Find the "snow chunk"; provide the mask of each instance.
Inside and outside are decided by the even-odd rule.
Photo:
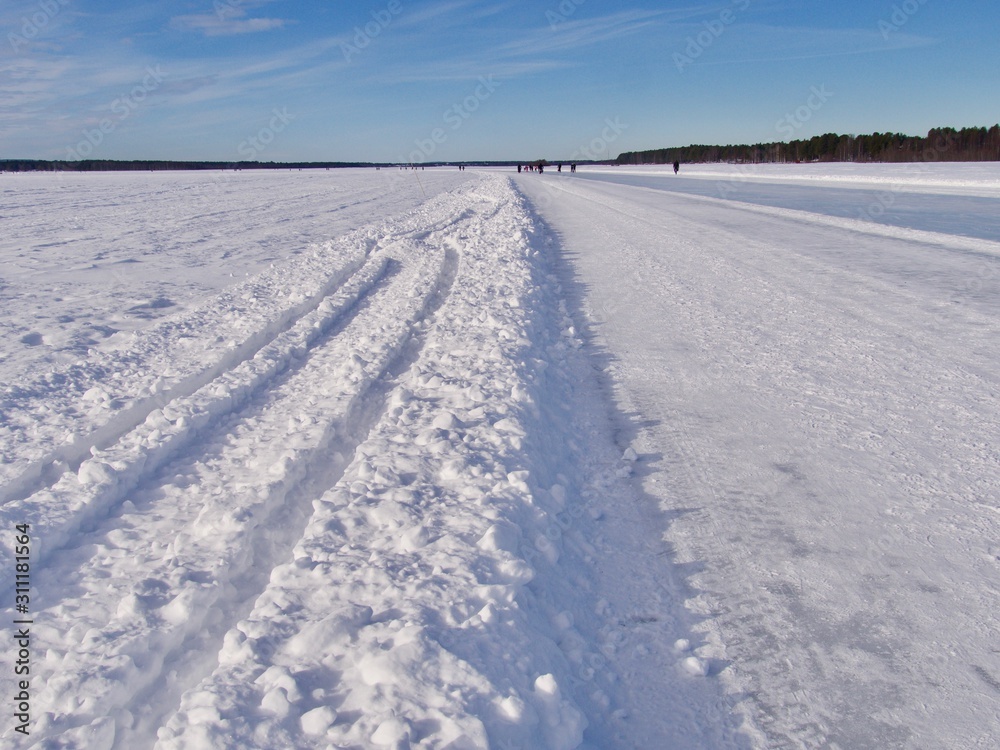
[[[370,623],[373,615],[373,608],[366,606],[356,606],[333,613],[321,620],[307,625],[287,642],[286,651],[292,656],[301,657],[333,650],[352,640],[360,629]]]
[[[300,724],[303,732],[308,735],[315,736],[323,735],[327,730],[336,720],[338,716],[337,711],[328,706],[322,706],[305,713],[300,718]]]
[[[96,459],[90,459],[83,462],[78,469],[77,476],[79,482],[83,485],[113,483],[116,481],[116,473],[114,468],[108,464]]]
[[[704,660],[695,656],[691,656],[684,659],[681,663],[683,670],[689,675],[697,677],[704,677],[708,675],[709,671],[709,664]]]
[[[461,423],[455,415],[451,412],[443,412],[436,417],[432,423],[433,428],[445,430],[453,430],[460,427]]]
[[[382,721],[371,737],[371,741],[375,744],[380,746],[399,747],[408,747],[409,745],[403,742],[410,740],[410,729],[407,723],[395,717]]]
[[[534,697],[542,719],[542,730],[548,747],[554,750],[573,750],[583,742],[583,733],[588,724],[581,712],[570,702],[562,698],[561,690],[555,677],[551,673],[537,677],[534,684]]]
[[[508,522],[498,522],[490,527],[476,544],[480,549],[486,551],[505,551],[513,553],[517,551],[520,535],[520,529]]]

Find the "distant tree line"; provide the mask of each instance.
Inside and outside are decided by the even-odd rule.
[[[675,162],[789,163],[804,162],[904,162],[927,161],[1000,161],[1000,124],[989,128],[939,128],[930,130],[926,137],[904,135],[897,133],[874,133],[870,135],[841,135],[830,133],[803,140],[780,143],[717,146],[699,145],[622,153],[615,162],[619,164],[669,164]]]
[[[0,171],[16,172],[35,171],[58,171],[81,172],[108,171],[154,171],[177,170],[219,170],[304,169],[382,166],[371,163],[329,162],[297,162],[293,163],[259,162],[170,161],[158,160],[96,160],[58,161],[23,159],[0,159]]]

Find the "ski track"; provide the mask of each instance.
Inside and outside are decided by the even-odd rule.
[[[44,375],[12,379],[0,393],[0,503],[21,499],[54,483],[67,468],[75,470],[93,449],[106,447],[143,421],[152,411],[175,399],[185,397],[248,358],[315,308],[361,265],[380,236],[379,224],[369,224],[334,241],[315,243],[305,251],[299,246],[278,266],[265,254],[272,268],[226,290],[204,305],[130,333],[124,329],[80,358],[67,362],[26,359],[22,374],[42,370]],[[16,254],[17,259],[52,253],[51,245],[71,247],[74,253],[86,253],[95,245],[97,265],[163,263],[159,256],[171,257],[161,236],[173,232],[169,243],[188,265],[208,264],[209,249],[200,248],[207,258],[200,260],[181,240],[195,247],[209,237],[191,238],[191,226],[215,234],[213,220],[224,227],[235,209],[253,216],[246,229],[254,242],[273,252],[273,240],[264,241],[257,234],[274,209],[235,203],[247,179],[219,174],[194,185],[127,186],[122,196],[91,185],[92,197],[80,199],[74,178],[60,178],[60,189],[47,194],[28,179],[25,194],[16,193],[8,216],[13,240],[30,249]],[[101,330],[122,324],[121,317],[165,304],[168,311],[180,293],[176,284],[165,291],[155,284],[139,280],[118,294],[85,293],[87,314]],[[97,226],[93,236],[80,237],[75,224],[109,220],[113,213],[135,211],[130,201],[168,207],[184,200],[222,205],[218,210],[186,216],[181,228],[169,217],[140,213],[142,234],[131,240],[130,233],[101,243]],[[75,212],[43,233],[32,222],[38,211],[46,212],[52,193],[79,199]],[[371,202],[399,192],[400,177],[389,177],[381,195],[368,196],[337,206],[336,220],[348,222]],[[285,186],[292,195],[280,201],[281,210],[292,210],[312,199],[307,188],[318,189],[311,179],[306,186]],[[71,304],[75,295],[65,293],[49,306],[71,325],[79,325],[80,312]],[[146,290],[145,302],[126,311],[117,310],[121,297],[131,297]],[[20,301],[37,320],[45,317],[25,291]],[[67,273],[64,264],[34,272],[47,278]],[[233,240],[227,239],[221,261],[233,255]],[[137,254],[131,241],[154,244]],[[19,276],[6,292],[18,295]],[[39,246],[37,236],[58,239]],[[56,254],[74,257],[69,249]],[[56,283],[49,292],[63,289]],[[211,329],[215,338],[202,335]]]
[[[553,255],[558,245],[506,178],[483,175],[403,216],[366,226],[220,296],[216,301],[135,336],[135,348],[80,364],[80,386],[108,391],[103,375],[133,356],[135,382],[146,383],[181,329],[195,338],[191,356],[155,395],[138,401],[79,456],[60,454],[55,469],[23,481],[0,511],[6,522],[32,524],[33,720],[29,742],[4,727],[3,740],[16,746],[101,749],[393,747],[557,749],[644,746],[669,738],[677,747],[745,748],[730,702],[704,675],[712,667],[693,652],[691,623],[665,558],[634,571],[635,545],[658,545],[655,518],[646,516],[627,482],[634,458],[609,442],[610,427]],[[233,298],[260,297],[275,285],[287,290],[309,277],[312,289],[241,319],[244,342],[199,370],[195,354],[208,352]],[[43,445],[62,428],[57,416],[35,433]],[[670,694],[643,690],[653,679],[673,686]],[[0,648],[14,649],[10,629],[0,632]],[[0,689],[13,690],[5,672]]]

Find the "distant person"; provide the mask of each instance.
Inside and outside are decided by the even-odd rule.
[[[562,165],[560,162],[557,166],[557,172],[560,172],[560,174],[562,169]]]
[[[674,160],[673,164],[673,168],[675,175],[678,174],[680,165],[679,161]]]
[[[573,163],[570,169],[571,173],[575,173],[577,168],[577,164]]]
[[[520,164],[518,165],[517,166],[517,172],[520,173],[522,172],[522,168]]]

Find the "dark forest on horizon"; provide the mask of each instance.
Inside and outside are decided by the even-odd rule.
[[[90,172],[99,171],[142,171],[193,170],[197,171],[218,170],[319,169],[388,166],[383,164],[346,162],[291,162],[287,163],[267,162],[180,161],[176,160],[81,160],[0,159],[0,171],[14,172],[41,171]]]
[[[762,144],[717,146],[699,145],[628,152],[622,153],[614,163],[626,165],[650,164],[731,162],[738,163],[863,162],[995,161],[1000,160],[1000,124],[989,128],[938,128],[930,130],[926,137],[910,136],[898,133],[874,133],[870,135],[843,135],[830,133],[806,139]]]
[[[394,169],[424,167],[456,167],[461,166],[486,167],[515,167],[519,165],[549,165],[548,160],[538,160],[425,162],[405,165],[397,163],[367,162],[240,162],[153,160],[87,160],[71,161],[28,159],[0,159],[0,172],[34,172],[38,171],[61,172],[146,171],[180,171],[184,170],[203,171],[282,170],[360,168]],[[578,164],[610,164],[614,161],[596,162],[576,160]],[[562,163],[570,164],[569,160]]]

